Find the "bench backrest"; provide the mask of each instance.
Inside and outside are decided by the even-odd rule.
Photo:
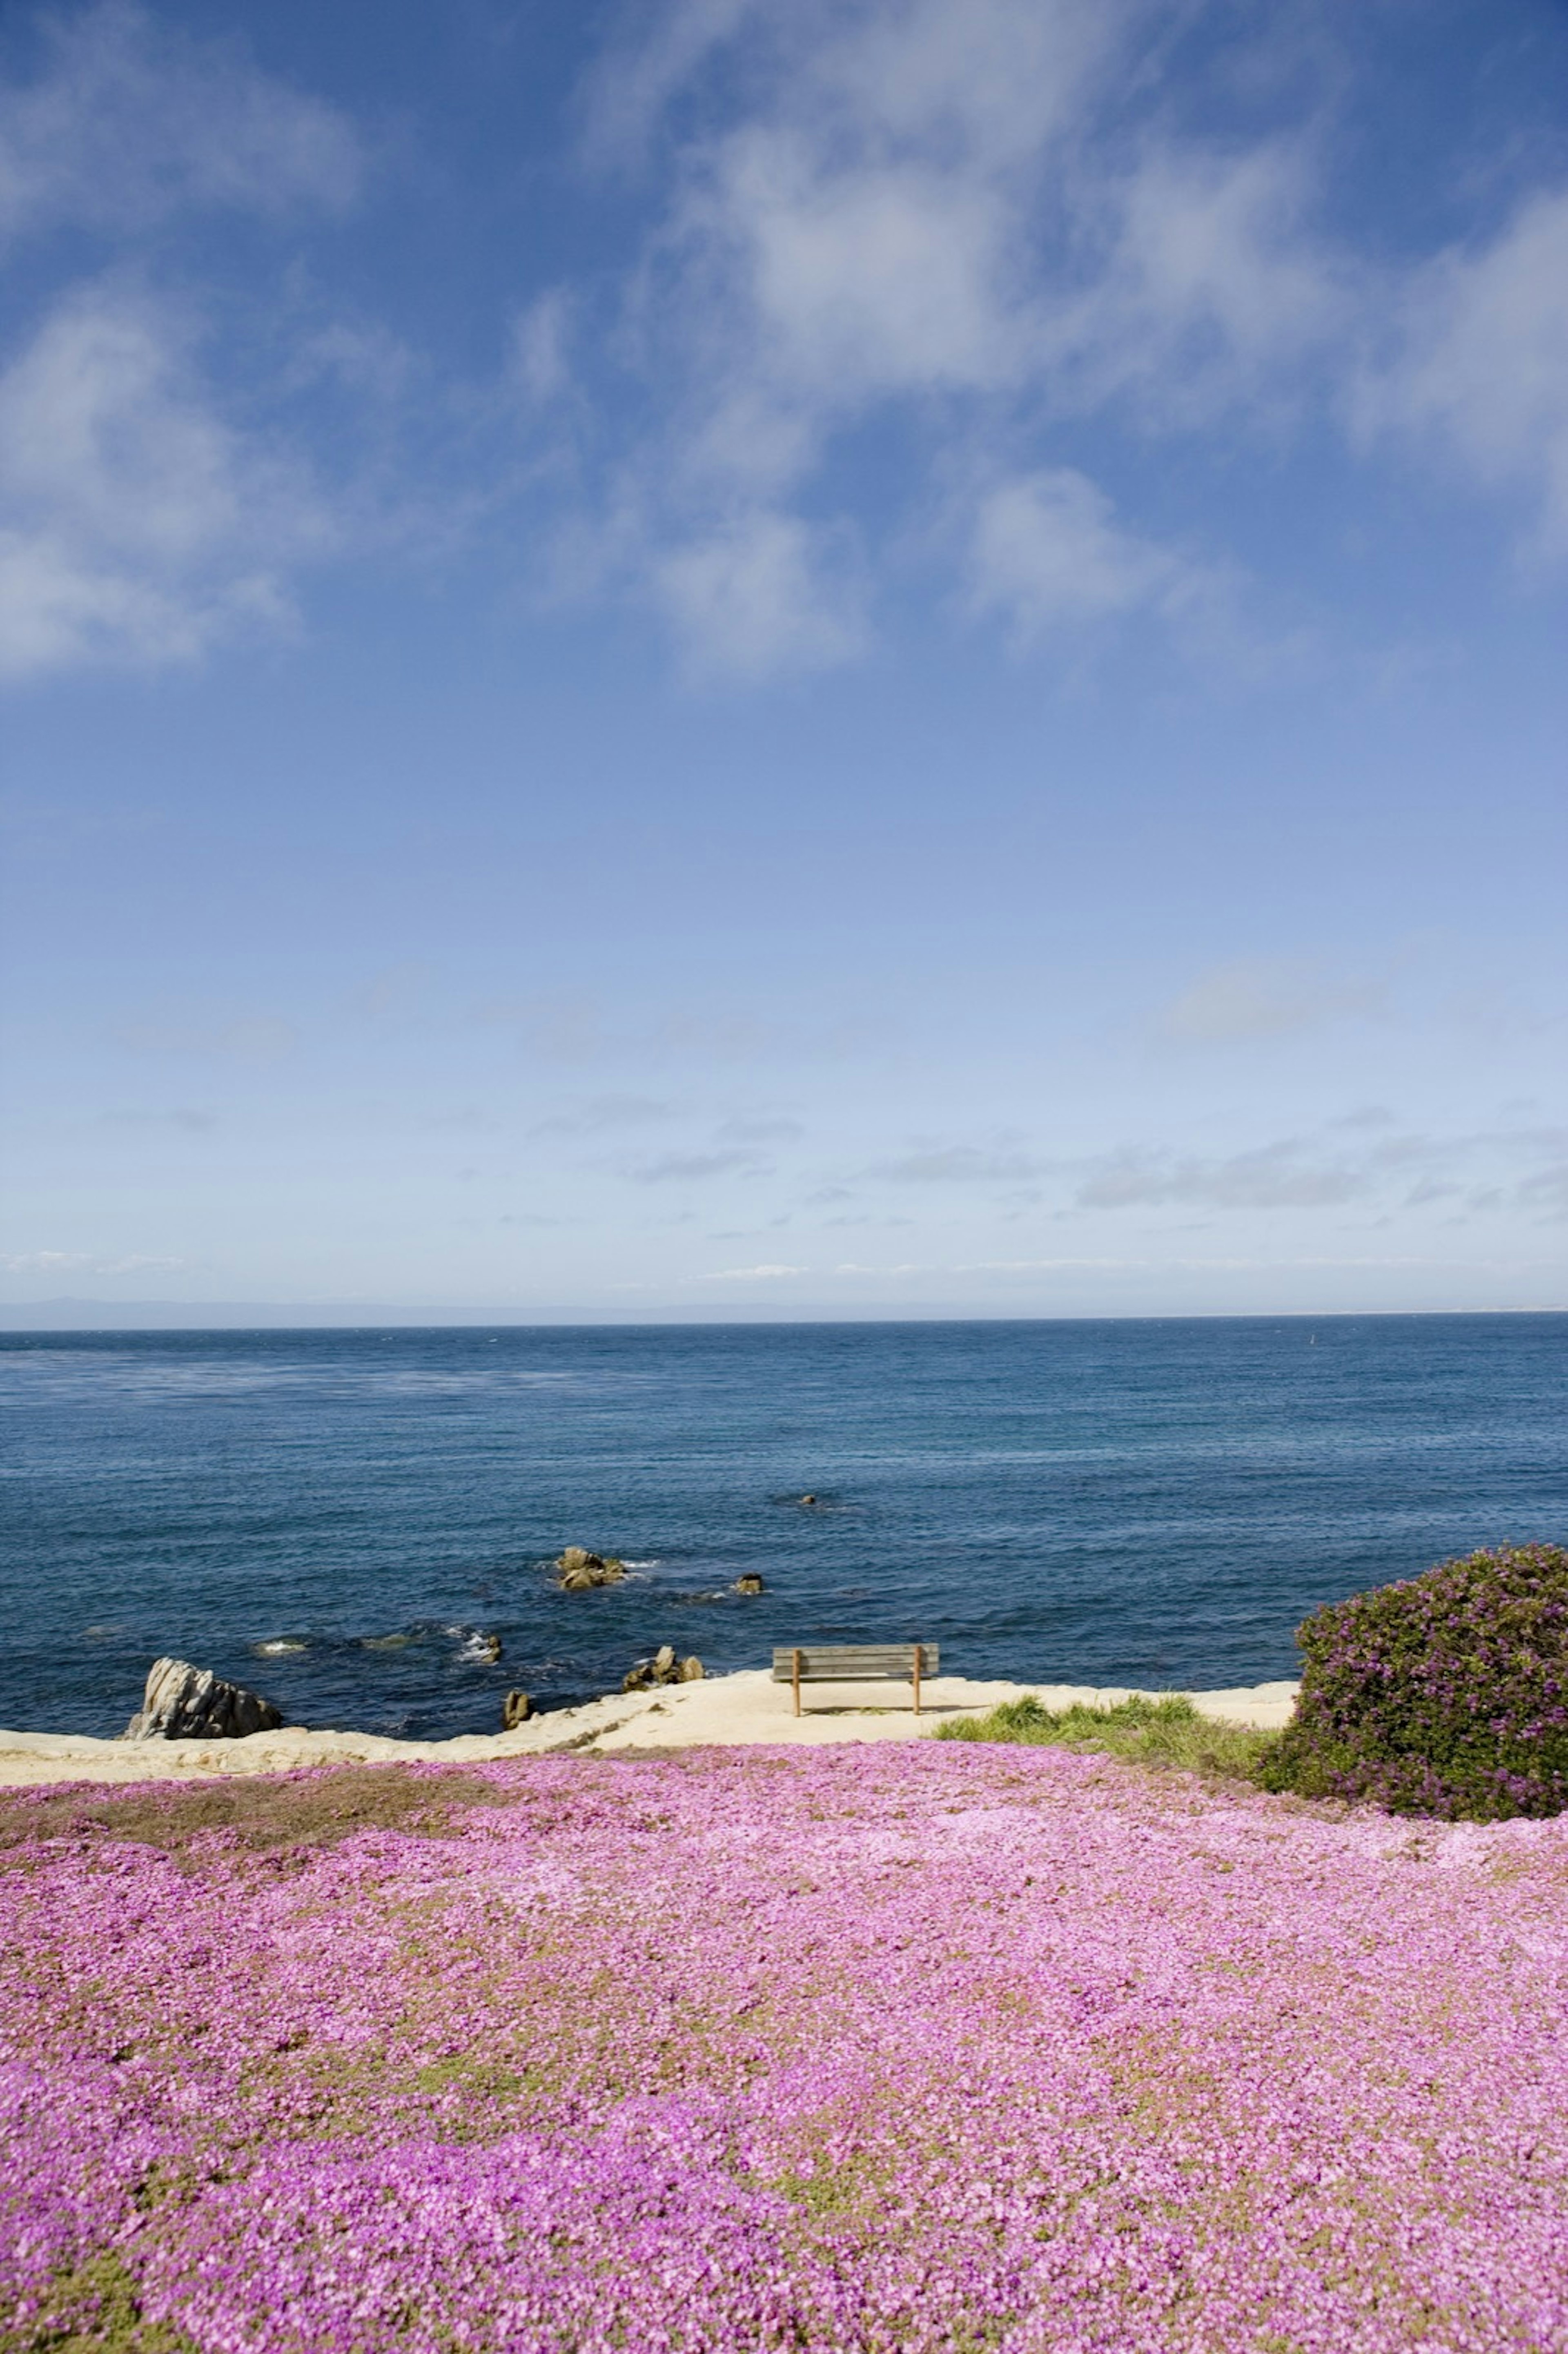
[[[934,1644],[836,1646],[818,1645],[774,1649],[772,1680],[789,1683],[795,1680],[797,1657],[800,1682],[889,1679],[912,1680],[918,1648],[922,1677],[935,1677],[939,1671],[939,1649]]]

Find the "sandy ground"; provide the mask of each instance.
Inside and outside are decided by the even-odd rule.
[[[567,1751],[591,1753],[754,1744],[800,1744],[914,1739],[956,1716],[976,1714],[1030,1691],[1054,1709],[1076,1702],[1108,1703],[1128,1697],[1127,1690],[932,1678],[924,1687],[922,1715],[915,1718],[906,1689],[895,1683],[811,1687],[799,1720],[792,1713],[790,1690],[758,1670],[633,1695],[607,1697],[577,1708],[546,1713],[513,1732],[419,1744],[365,1734],[290,1727],[238,1740],[195,1740],[131,1744],[86,1736],[0,1731],[0,1787],[81,1781],[113,1783],[283,1771],[341,1762],[467,1763]],[[1191,1694],[1205,1716],[1276,1728],[1288,1721],[1298,1687],[1292,1682]]]

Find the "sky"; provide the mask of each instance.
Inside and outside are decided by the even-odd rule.
[[[1298,1313],[1568,1306],[1568,10],[1560,0],[573,0],[23,6],[0,10],[0,732],[4,832],[5,1313],[47,1300],[368,1307],[556,1319]]]

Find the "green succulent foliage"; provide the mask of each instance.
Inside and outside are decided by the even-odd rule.
[[[1394,1812],[1480,1820],[1556,1814],[1568,1808],[1568,1551],[1550,1543],[1497,1548],[1440,1564],[1418,1578],[1372,1590],[1319,1610],[1297,1630],[1303,1660],[1301,1690],[1293,1723],[1258,1761],[1263,1787],[1309,1797],[1370,1800]]]

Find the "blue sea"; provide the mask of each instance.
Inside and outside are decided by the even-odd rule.
[[[0,1619],[0,1723],[106,1734],[122,1729],[155,1654],[178,1653],[262,1691],[293,1721],[426,1737],[498,1728],[503,1693],[518,1686],[549,1707],[618,1687],[626,1667],[664,1641],[719,1671],[764,1664],[776,1641],[920,1638],[941,1644],[944,1666],[969,1675],[1152,1686],[1227,1686],[1292,1675],[1294,1627],[1317,1605],[1486,1543],[1568,1537],[1568,1316],[1467,1316],[682,1327],[0,1334],[0,1401],[5,1426]],[[569,1543],[622,1555],[635,1565],[623,1586],[572,1596],[552,1587],[548,1561]],[[767,1583],[759,1599],[729,1590],[749,1570]]]

